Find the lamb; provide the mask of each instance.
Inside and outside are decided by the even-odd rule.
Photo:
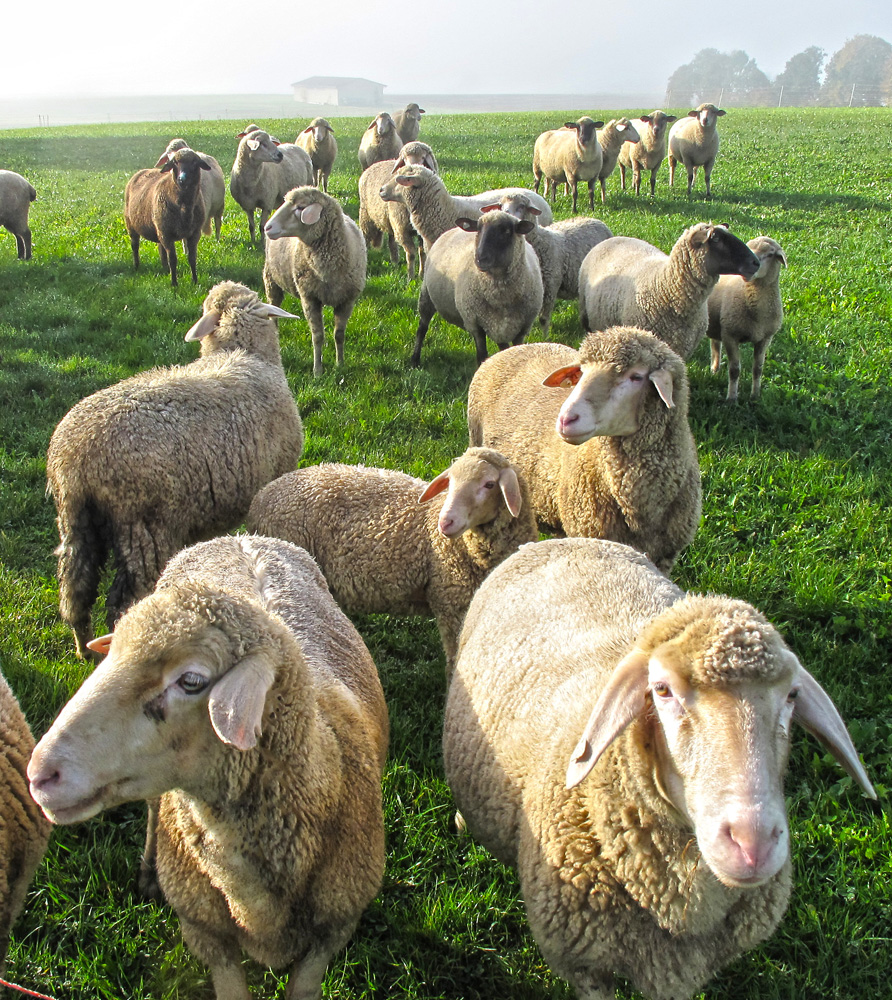
[[[4,975],[11,928],[22,909],[29,884],[45,853],[50,827],[28,792],[26,766],[34,745],[33,737],[17,701],[5,678],[0,674],[0,914],[0,978]]]
[[[403,201],[409,209],[412,224],[423,240],[425,251],[429,251],[434,242],[444,233],[456,227],[458,218],[478,218],[485,207],[499,203],[503,197],[522,193],[530,198],[531,203],[542,211],[539,220],[541,225],[549,225],[553,220],[552,211],[546,200],[531,190],[522,188],[507,188],[486,191],[472,196],[452,196],[441,179],[424,165],[408,163],[397,169],[381,188],[380,195],[384,201]]]
[[[676,163],[680,161],[686,169],[688,180],[688,196],[690,197],[697,168],[702,165],[707,199],[711,198],[710,178],[719,147],[719,137],[716,127],[718,117],[723,116],[727,113],[710,103],[702,103],[685,117],[677,121],[669,131],[668,142],[669,183],[671,188],[674,182]]]
[[[255,210],[260,209],[259,226],[262,234],[270,215],[281,205],[287,193],[295,187],[312,184],[314,180],[313,164],[308,153],[297,145],[280,143],[257,127],[239,134],[240,142],[230,178],[230,191],[234,199],[247,214],[251,246],[255,246]]]
[[[168,560],[184,546],[239,526],[258,488],[295,467],[303,448],[303,427],[282,367],[277,328],[271,318],[292,316],[264,302],[246,286],[227,281],[214,286],[205,298],[202,318],[186,333],[186,341],[201,340],[201,356],[190,364],[146,371],[84,398],[64,416],[52,435],[47,456],[48,489],[56,503],[60,543],[57,550],[61,616],[73,629],[78,656],[84,657],[92,634],[90,610],[97,596],[102,567],[109,550],[114,554],[115,577],[106,599],[109,629],[129,605],[150,592]]]
[[[753,354],[751,399],[760,398],[761,378],[768,347],[783,323],[783,309],[779,286],[780,269],[787,267],[787,259],[779,243],[769,237],[759,236],[746,243],[760,261],[759,271],[747,282],[732,276],[721,277],[707,300],[708,316],[707,334],[711,339],[712,373],[719,372],[722,345],[727,351],[729,366],[728,402],[737,402],[740,371],[740,343],[753,343]]]
[[[514,462],[527,482],[540,531],[573,536],[599,537],[628,544],[644,552],[667,574],[684,547],[694,538],[701,516],[701,483],[695,443],[688,424],[689,387],[684,363],[667,345],[645,331],[625,326],[586,336],[578,351],[560,344],[530,344],[493,357],[478,369],[469,387],[468,416],[470,444],[496,448]]]
[[[598,141],[602,150],[602,166],[598,176],[600,184],[602,205],[606,203],[606,179],[612,174],[615,169],[619,155],[624,142],[637,143],[639,139],[639,134],[632,123],[626,116],[620,119],[612,119],[597,133]]]
[[[435,313],[470,333],[475,343],[477,365],[487,358],[486,336],[497,344],[500,351],[524,341],[543,306],[543,281],[535,252],[523,237],[532,230],[534,223],[518,220],[501,211],[491,211],[478,219],[458,218],[458,228],[446,232],[435,242],[428,253],[418,305],[419,319],[411,365],[416,368],[420,363],[421,350],[429,325]]]
[[[324,192],[328,193],[328,182],[337,154],[338,149],[332,126],[325,118],[316,117],[310,123],[295,139],[295,143],[306,151],[311,158],[313,169],[315,173],[314,182]]]
[[[621,174],[621,187],[624,192],[626,188],[626,171],[631,170],[634,190],[636,195],[640,195],[641,172],[646,169],[651,171],[650,185],[652,198],[654,197],[656,174],[666,154],[667,136],[667,126],[676,120],[676,116],[666,114],[661,110],[656,110],[650,114],[642,116],[634,121],[640,140],[636,143],[629,141],[623,143],[618,158]]]
[[[836,707],[769,622],[751,605],[728,597],[685,594],[629,547],[595,539],[575,538],[527,544],[493,571],[473,598],[463,628],[445,713],[444,762],[447,780],[470,832],[498,859],[516,868],[531,930],[550,969],[570,982],[580,1000],[614,1000],[616,973],[653,1000],[680,1000],[698,993],[715,972],[769,936],[783,917],[791,890],[790,838],[783,788],[793,721],[812,732],[871,798],[876,795]]]
[[[700,223],[684,231],[668,255],[645,241],[627,237],[614,237],[593,248],[583,261],[579,274],[580,319],[584,330],[599,330],[611,325],[632,325],[651,330],[685,359],[689,358],[707,332],[707,299],[722,274],[734,274],[748,280],[758,271],[759,261],[753,252],[724,226]]]
[[[367,169],[372,164],[381,160],[397,158],[404,142],[397,130],[394,120],[387,112],[377,114],[361,137],[358,153],[359,162],[363,170]]]
[[[190,148],[184,148],[162,156],[155,168],[141,169],[128,180],[125,190],[124,221],[130,238],[134,267],[138,271],[140,261],[139,248],[141,238],[158,244],[162,270],[170,275],[172,287],[178,286],[176,241],[183,240],[193,281],[197,284],[197,247],[205,221],[205,207],[200,184],[201,172],[211,172],[211,166]]]
[[[211,220],[214,220],[216,240],[219,240],[225,203],[225,179],[219,162],[211,155],[196,151],[201,158],[208,164],[210,171],[200,173],[200,184],[205,210],[205,219],[202,231],[206,236],[211,234]],[[159,167],[179,149],[190,148],[185,139],[175,138],[169,142],[164,153],[155,166]]]
[[[309,467],[285,475],[257,493],[246,522],[247,530],[282,538],[304,548],[316,559],[339,606],[353,613],[431,614],[436,618],[445,653],[447,674],[451,673],[461,622],[474,591],[490,570],[524,543],[539,537],[522,478],[502,454],[489,449],[471,447],[430,483],[391,470],[332,464]]]
[[[29,260],[32,256],[32,235],[28,223],[28,216],[31,202],[35,201],[37,196],[36,189],[20,174],[7,170],[0,170],[0,225],[15,236],[18,260]]]
[[[154,592],[128,611],[115,630],[109,653],[67,705],[35,750],[28,769],[32,794],[53,823],[78,823],[122,802],[160,797],[156,866],[162,890],[178,916],[186,945],[210,970],[217,1000],[249,1000],[241,949],[264,966],[290,966],[289,998],[317,1000],[328,961],[347,943],[363,911],[379,891],[385,864],[381,780],[388,739],[387,711],[375,665],[357,632],[333,601],[321,573],[306,552],[275,538],[223,536],[183,551],[167,567]]]
[[[427,113],[414,102],[409,102],[403,111],[397,113],[392,117],[403,144],[418,140],[420,128],[420,115]]]
[[[595,122],[589,116],[583,116],[576,122],[566,122],[563,130],[548,130],[540,134],[534,144],[533,165],[537,193],[542,177],[546,178],[546,197],[550,184],[553,203],[558,183],[566,183],[572,192],[572,212],[577,213],[577,188],[580,181],[588,183],[591,210],[594,211],[594,185],[601,171],[603,159],[602,150],[597,138],[596,130],[604,126],[602,121]]]
[[[281,305],[285,292],[299,297],[311,331],[313,347],[313,373],[318,376],[323,373],[322,351],[324,342],[323,305],[332,305],[335,319],[334,336],[337,365],[343,365],[345,330],[356,301],[365,287],[367,270],[367,253],[364,239],[356,223],[344,213],[336,199],[313,187],[303,186],[289,192],[282,207],[271,217],[265,228],[268,239],[263,277],[267,300],[275,306]]]

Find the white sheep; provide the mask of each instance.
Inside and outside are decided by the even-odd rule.
[[[613,237],[595,246],[584,259],[579,271],[579,298],[580,318],[584,330],[599,330],[612,325],[638,326],[651,331],[665,341],[683,358],[688,359],[707,332],[707,299],[722,274],[735,274],[749,280],[759,269],[759,261],[750,249],[724,226],[698,223],[683,232],[668,255],[645,241],[628,237]]]
[[[329,121],[324,118],[316,117],[296,137],[295,144],[302,148],[307,152],[311,159],[314,171],[314,183],[324,192],[328,193],[328,182],[337,154],[338,148],[333,129]]]
[[[258,488],[296,466],[303,447],[303,427],[282,366],[277,328],[272,318],[292,315],[263,302],[246,286],[226,281],[213,287],[204,301],[203,316],[186,334],[186,341],[201,340],[201,356],[189,365],[153,369],[108,387],[80,401],[63,417],[52,435],[47,456],[48,489],[55,501],[60,540],[58,548],[61,616],[73,628],[78,656],[84,656],[92,634],[90,610],[96,598],[103,566],[110,549],[114,554],[115,577],[106,599],[109,629],[131,603],[149,593],[168,560],[184,546],[240,525]]]
[[[397,130],[394,120],[388,113],[382,112],[377,115],[364,132],[361,138],[358,153],[358,157],[361,168],[365,170],[372,164],[381,160],[397,158],[404,142]]]
[[[211,220],[214,220],[215,236],[219,241],[225,202],[225,179],[219,162],[209,154],[196,151],[199,157],[207,163],[210,169],[201,173],[200,184],[205,212],[205,220],[202,232],[206,235],[211,235]],[[189,148],[187,141],[182,138],[175,138],[169,142],[166,149],[155,166],[159,167],[171,157],[173,153],[180,149]]]
[[[387,711],[375,665],[357,632],[332,600],[322,574],[307,553],[276,538],[223,536],[187,549],[169,563],[154,593],[129,610],[116,627],[108,655],[66,706],[33,753],[28,771],[33,796],[53,823],[78,823],[122,802],[160,797],[156,865],[162,891],[178,915],[185,944],[209,968],[217,1000],[250,1000],[242,964],[242,949],[264,966],[291,966],[287,995],[295,1000],[317,1000],[328,961],[347,943],[364,909],[378,893],[385,865],[381,781],[388,738]]]
[[[271,217],[264,230],[268,238],[263,276],[267,299],[274,305],[280,305],[286,292],[299,297],[311,332],[313,348],[313,374],[320,375],[323,371],[322,352],[324,339],[323,305],[329,305],[333,308],[335,324],[333,333],[337,365],[343,365],[346,326],[356,301],[365,287],[367,271],[367,253],[364,239],[356,223],[344,213],[338,200],[312,187],[304,186],[289,192],[282,207]]]
[[[669,131],[668,140],[669,183],[670,187],[674,184],[676,163],[680,162],[686,168],[688,183],[688,195],[690,197],[697,168],[702,166],[707,200],[711,197],[710,178],[719,147],[719,135],[716,128],[717,118],[727,113],[710,103],[703,103],[676,122]]]
[[[605,538],[635,546],[668,573],[681,551],[694,538],[701,516],[701,484],[696,448],[688,423],[689,386],[684,363],[666,344],[641,329],[618,327],[585,337],[578,351],[564,345],[544,343],[525,345],[492,357],[475,372],[468,392],[469,443],[495,448],[510,458],[525,478],[540,530],[567,535]]]
[[[239,134],[239,146],[230,176],[230,191],[234,199],[247,214],[251,245],[255,245],[255,210],[260,210],[259,226],[262,234],[270,215],[281,205],[288,191],[298,186],[313,184],[314,170],[309,154],[295,144],[282,144],[255,126],[249,126],[247,130]]]
[[[18,259],[27,260],[32,258],[32,236],[28,221],[30,205],[37,197],[36,189],[20,174],[7,170],[0,170],[0,225],[15,236]]]
[[[307,467],[279,478],[258,493],[246,520],[247,530],[282,538],[306,549],[318,563],[338,604],[350,613],[430,614],[436,618],[445,653],[447,673],[451,672],[461,623],[472,595],[489,571],[524,543],[539,537],[523,483],[505,457],[490,449],[470,448],[430,483],[392,470],[332,464]]]
[[[783,308],[779,286],[780,269],[787,267],[787,259],[780,245],[770,237],[759,236],[746,243],[760,261],[759,270],[747,282],[736,276],[722,276],[707,300],[708,316],[707,334],[711,340],[711,371],[716,374],[720,369],[722,346],[727,352],[729,368],[728,402],[736,402],[740,372],[740,343],[753,343],[751,399],[760,397],[762,372],[768,347],[783,323]]]
[[[639,135],[632,122],[626,117],[618,119],[612,119],[605,124],[603,128],[598,130],[597,137],[602,150],[602,165],[598,177],[600,185],[602,205],[606,203],[606,180],[614,171],[624,142],[635,143],[639,141]]]
[[[421,115],[427,113],[415,102],[409,102],[403,111],[398,112],[393,115],[393,119],[403,144],[417,140],[419,136]]]
[[[676,116],[666,114],[661,110],[656,110],[633,121],[640,139],[637,143],[629,141],[623,143],[618,158],[621,174],[621,190],[626,191],[626,171],[631,169],[633,186],[636,195],[640,194],[641,173],[645,170],[650,170],[650,194],[654,198],[656,175],[662,162],[666,155],[668,125],[676,121]]]
[[[491,211],[478,219],[458,218],[458,228],[447,230],[428,251],[418,303],[419,323],[410,365],[419,366],[423,343],[432,318],[437,312],[447,321],[467,331],[475,341],[477,365],[487,358],[487,335],[501,350],[523,342],[541,310],[543,301],[543,282],[536,254],[523,237],[532,230],[534,223],[517,219],[501,211]]]
[[[445,711],[444,762],[446,777],[469,831],[501,861],[516,867],[529,924],[547,964],[586,1000],[613,1000],[617,973],[652,1000],[682,1000],[698,992],[715,972],[771,935],[786,909],[791,887],[790,840],[783,787],[793,722],[813,733],[872,799],[876,794],[833,702],[766,619],[751,605],[730,598],[683,593],[641,555],[624,546],[593,539],[573,538],[528,544],[494,570],[474,596],[465,621]]]
[[[566,182],[572,193],[572,212],[577,213],[578,182],[588,183],[591,210],[594,211],[594,185],[598,178],[602,167],[603,153],[597,138],[597,129],[603,127],[604,121],[596,122],[586,115],[575,122],[566,122],[563,129],[546,131],[540,134],[535,141],[533,157],[533,171],[535,179],[535,189],[538,193],[542,176],[546,178],[545,193],[547,198],[550,184],[552,202],[554,202],[557,185]]]

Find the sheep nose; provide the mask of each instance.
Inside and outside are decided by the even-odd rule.
[[[61,783],[61,773],[58,767],[44,761],[39,753],[35,751],[27,767],[27,775],[31,784],[32,798],[35,791],[43,791]]]
[[[561,433],[568,428],[569,428],[580,419],[578,413],[571,413],[569,414],[560,414],[558,418],[558,432]]]
[[[438,522],[438,529],[443,536],[450,537],[455,525],[455,519],[452,517],[441,517]]]
[[[736,823],[730,822],[723,827],[721,833],[729,848],[737,857],[743,869],[752,873],[752,877],[759,877],[763,875],[766,864],[770,863],[773,854],[784,832],[779,824],[775,825],[769,830],[762,829],[759,825],[745,822]]]

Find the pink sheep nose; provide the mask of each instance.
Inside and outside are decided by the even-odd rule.
[[[579,418],[579,414],[575,413],[568,415],[561,413],[558,419],[559,433],[563,433],[574,424],[578,422]]]
[[[776,872],[776,850],[784,833],[784,828],[778,823],[769,830],[763,829],[760,824],[742,821],[737,823],[729,822],[722,827],[721,836],[730,855],[734,857],[741,869],[740,880],[763,880]]]

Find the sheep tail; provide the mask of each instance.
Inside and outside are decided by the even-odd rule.
[[[97,597],[101,573],[108,551],[108,546],[103,527],[103,521],[93,503],[88,500],[73,509],[60,508],[58,522],[61,542],[55,552],[58,558],[59,597],[61,618],[73,629],[79,658],[89,656],[85,645],[93,638],[90,610]]]

